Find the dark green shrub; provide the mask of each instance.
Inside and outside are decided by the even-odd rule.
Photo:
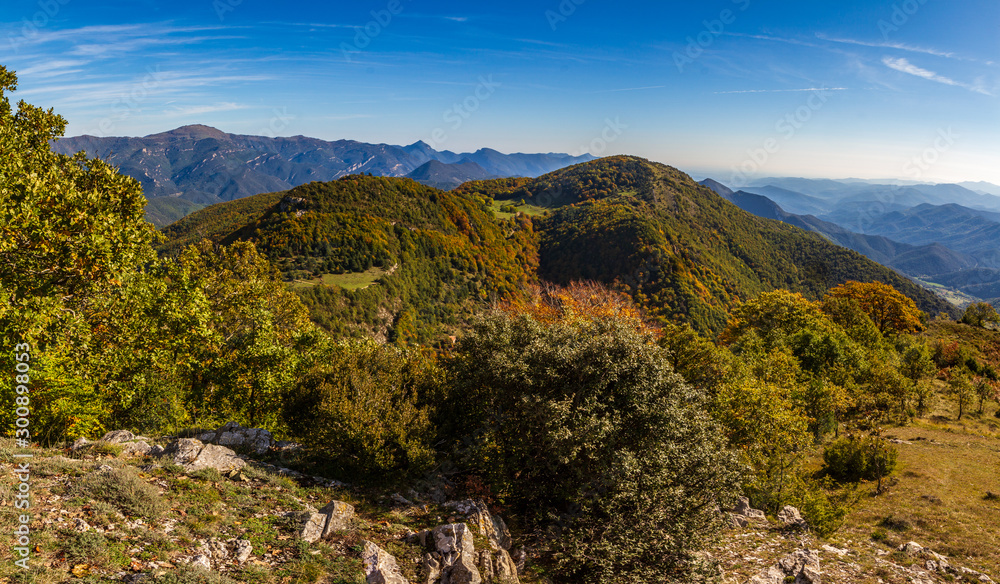
[[[450,366],[452,399],[443,414],[469,471],[489,482],[498,499],[521,514],[529,529],[552,535],[542,543],[555,582],[687,582],[692,580],[693,553],[720,530],[716,506],[730,506],[739,478],[738,467],[718,427],[705,412],[704,395],[683,382],[670,368],[668,355],[636,321],[607,310],[589,317],[571,308],[553,323],[547,319],[543,309],[538,317],[498,312],[483,317],[459,344]]]
[[[837,440],[826,447],[823,454],[826,472],[835,479],[839,481],[880,480],[892,473],[897,464],[898,450],[877,436],[856,437],[852,436]]]
[[[793,487],[789,503],[798,508],[810,529],[821,537],[828,537],[841,528],[847,515],[855,502],[855,489],[847,488],[837,489],[832,480],[827,476],[820,480],[807,480],[799,479]]]

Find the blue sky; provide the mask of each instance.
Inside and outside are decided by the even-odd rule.
[[[1000,184],[1000,0],[843,0],[836,2],[713,0],[698,2],[636,2],[628,0],[512,0],[495,4],[423,0],[381,0],[346,2],[273,2],[261,0],[5,0],[0,8],[0,63],[20,73],[18,99],[55,109],[69,120],[68,135],[146,135],[197,122],[235,133],[308,136],[401,144],[424,140],[437,148],[461,151],[490,147],[502,151],[637,154],[728,183],[772,175],[911,179],[931,181],[985,180]]]

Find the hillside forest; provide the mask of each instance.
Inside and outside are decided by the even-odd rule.
[[[514,532],[532,548],[529,578],[556,583],[691,582],[714,571],[699,553],[722,535],[723,514],[742,495],[770,515],[790,504],[801,510],[810,530],[825,537],[839,530],[859,499],[889,490],[899,453],[884,435],[933,416],[989,422],[998,405],[1000,342],[993,330],[1000,318],[986,303],[958,310],[895,272],[797,227],[752,216],[671,167],[624,155],[596,160],[531,179],[491,179],[443,191],[407,179],[356,175],[208,206],[159,231],[144,219],[146,201],[140,184],[99,158],[53,152],[67,122],[52,111],[10,100],[18,78],[0,66],[0,327],[4,433],[20,437],[17,407],[31,408],[30,442],[53,447],[120,428],[158,437],[235,421],[302,444],[311,472],[384,493],[437,480],[502,509]]]

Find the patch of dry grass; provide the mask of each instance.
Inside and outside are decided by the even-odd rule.
[[[990,426],[995,418],[985,416],[981,419],[967,418],[960,422],[949,420],[940,414],[931,421],[918,420],[911,426],[890,430],[891,435],[910,444],[899,444],[899,465],[890,488],[883,495],[865,497],[854,512],[850,514],[840,536],[862,541],[876,533],[884,536],[884,545],[893,547],[911,540],[951,558],[958,564],[983,571],[992,576],[1000,575],[1000,501],[988,499],[987,494],[1000,492],[1000,440]],[[991,415],[996,409],[995,405],[986,412]]]

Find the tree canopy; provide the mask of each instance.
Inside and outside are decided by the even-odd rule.
[[[904,333],[922,330],[921,313],[913,300],[904,295],[891,286],[880,282],[870,282],[866,283],[851,281],[831,289],[826,295],[830,298],[849,298],[855,300],[876,325],[881,333]]]

